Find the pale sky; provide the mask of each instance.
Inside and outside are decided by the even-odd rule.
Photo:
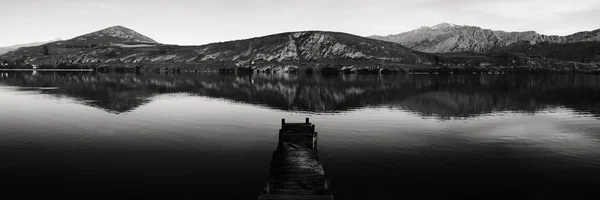
[[[543,34],[564,35],[586,30],[594,30],[600,28],[600,0],[594,0],[367,0],[191,0],[4,0],[0,0],[0,46],[52,40],[58,38],[67,39],[115,25],[121,25],[137,31],[162,43],[189,45],[196,45],[214,42],[248,38],[289,31],[315,30],[339,31],[363,36],[395,34],[425,26],[430,26],[444,22],[462,25],[472,25],[496,30],[515,31],[525,31],[532,30]]]

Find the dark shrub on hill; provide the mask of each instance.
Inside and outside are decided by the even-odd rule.
[[[306,68],[305,71],[306,74],[313,74],[313,68]]]
[[[43,50],[43,54],[46,55],[50,55],[49,51],[48,46],[44,45],[42,48]]]
[[[401,73],[400,70],[396,69],[391,69],[385,68],[381,70],[380,73],[381,74],[399,74]]]
[[[240,74],[252,74],[254,71],[254,69],[249,67],[240,67],[242,68],[237,68],[237,73]]]
[[[329,67],[323,67],[320,71],[321,74],[330,75],[339,74],[340,72],[337,68]]]

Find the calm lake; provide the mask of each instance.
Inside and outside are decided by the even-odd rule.
[[[18,194],[42,196],[46,199],[144,199],[162,197],[169,199],[202,199],[216,195],[224,199],[255,199],[262,190],[268,177],[271,157],[276,147],[281,119],[301,122],[309,116],[319,132],[319,153],[335,199],[398,199],[408,197],[446,199],[451,198],[470,199],[567,199],[590,194],[597,196],[600,183],[600,75],[497,75],[440,76],[432,75],[356,75],[327,77],[318,75],[260,74],[241,76],[210,73],[154,74],[123,74],[27,72],[0,72],[0,191],[25,191]]]

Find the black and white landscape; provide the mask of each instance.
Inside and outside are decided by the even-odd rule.
[[[521,0],[427,0],[419,1],[389,0],[304,1],[238,0],[213,1],[109,0],[33,0],[4,2],[0,6],[0,83],[0,199],[316,199],[594,199],[600,184],[600,26],[600,2],[588,0],[557,1]]]
[[[233,41],[229,41],[195,46],[185,46],[162,44],[131,29],[121,26],[114,26],[67,40],[58,41],[36,46],[19,48],[0,56],[1,62],[7,63],[5,68],[27,68],[53,69],[86,68],[97,70],[119,69],[126,70],[179,70],[212,71],[245,68],[257,71],[278,71],[282,72],[331,69],[344,72],[357,73],[364,71],[379,73],[384,70],[396,73],[460,71],[510,71],[516,73],[527,73],[531,71],[539,71],[600,73],[600,30],[579,32],[568,36],[550,36],[538,34],[534,32],[516,32],[494,31],[473,26],[463,26],[444,23],[429,27],[424,27],[396,35],[363,37],[341,32],[313,31],[290,32]]]

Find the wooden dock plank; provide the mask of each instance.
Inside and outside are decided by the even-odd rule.
[[[307,118],[305,123],[286,123],[283,118],[279,136],[279,141],[277,149],[273,154],[267,187],[264,194],[258,197],[259,200],[276,199],[299,199],[313,199],[318,200],[325,199],[330,200],[334,199],[328,189],[326,177],[316,149],[317,134],[315,131],[315,126],[311,124]]]

